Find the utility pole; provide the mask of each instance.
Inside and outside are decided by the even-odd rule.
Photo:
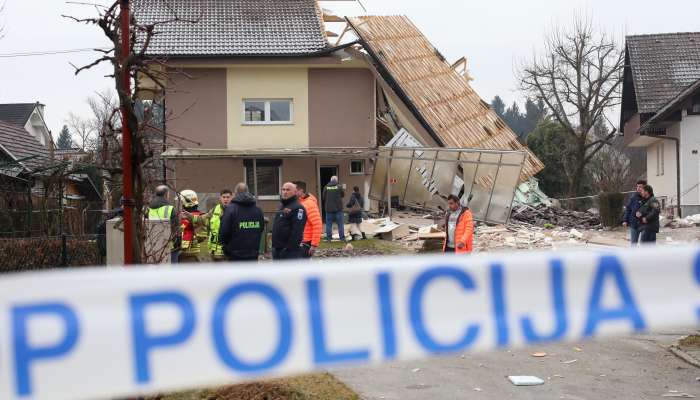
[[[130,76],[129,69],[127,64],[129,56],[131,52],[130,41],[130,23],[129,0],[120,0],[120,20],[121,48],[120,52],[121,58],[121,90],[123,91],[121,109],[122,150],[123,186],[123,210],[124,232],[124,265],[134,264],[134,232],[133,209],[134,202],[133,193],[132,160],[131,158],[132,152],[132,133],[130,130],[127,112],[126,101],[130,101],[131,97]]]

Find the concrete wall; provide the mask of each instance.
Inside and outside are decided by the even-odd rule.
[[[683,119],[678,125],[680,126],[681,148],[681,192],[683,193],[681,205],[700,205],[700,188],[698,184],[700,183],[700,116],[696,115],[683,115]]]
[[[226,69],[189,68],[181,70],[192,78],[191,79],[181,74],[174,73],[170,75],[174,81],[169,87],[166,93],[166,107],[169,119],[166,123],[167,132],[202,144],[200,146],[190,142],[182,142],[181,146],[206,149],[227,149],[227,128],[226,112],[227,108]]]
[[[654,142],[647,146],[647,182],[654,188],[655,196],[661,198],[666,197],[666,206],[677,205],[677,183],[676,155],[675,142],[670,140],[654,139],[648,138]],[[671,137],[679,137],[680,130],[677,124],[667,129],[667,135]],[[658,150],[663,146],[663,173],[657,168]]]
[[[308,101],[308,68],[257,68],[233,67],[227,69],[227,81],[226,86],[228,103],[227,108],[228,131],[227,135],[228,149],[290,148],[307,148],[309,144]],[[292,117],[292,123],[283,125],[244,125],[243,104],[244,99],[291,99],[293,104]]]
[[[219,193],[221,189],[226,188],[233,189],[238,182],[244,181],[243,168],[243,162],[241,159],[227,158],[214,158],[212,159],[196,159],[176,160],[170,163],[174,169],[175,188],[178,190],[190,189],[200,193]]]
[[[309,147],[373,147],[376,143],[376,124],[374,76],[366,69],[309,69],[309,139]]]

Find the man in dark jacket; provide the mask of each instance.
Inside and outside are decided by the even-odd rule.
[[[639,229],[639,222],[636,217],[636,213],[639,209],[643,201],[641,194],[642,190],[648,183],[644,180],[639,180],[636,185],[636,192],[632,194],[626,207],[623,218],[623,227],[629,227],[631,245],[634,246],[639,242],[639,237],[641,232]]]
[[[264,228],[264,215],[262,210],[256,206],[256,199],[248,190],[247,186],[243,183],[239,183],[236,188],[236,193],[234,198],[231,202],[225,209],[221,222],[219,233],[219,241],[223,246],[224,253],[230,261],[253,261],[258,259],[261,238]]]
[[[343,188],[339,185],[337,176],[333,176],[330,181],[325,187],[323,191],[323,197],[326,221],[326,241],[329,242],[332,240],[332,231],[333,223],[336,222],[338,226],[340,240],[345,241],[344,223],[343,202],[344,192]]]
[[[282,187],[280,208],[276,213],[273,224],[272,233],[272,256],[274,260],[302,258],[303,250],[302,246],[304,230],[307,217],[305,210],[296,197],[296,187],[292,182],[287,182]]]
[[[660,225],[659,219],[660,215],[660,202],[654,197],[653,188],[646,184],[641,193],[643,202],[639,209],[635,214],[639,222],[639,229],[641,233],[640,243],[645,244],[651,244],[656,242],[656,235],[659,231]]]

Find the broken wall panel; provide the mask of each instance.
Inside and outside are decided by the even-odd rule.
[[[462,203],[469,206],[477,220],[495,223],[506,223],[509,218],[515,189],[519,182],[519,177],[528,154],[524,152],[503,152],[488,150],[408,148],[382,147],[379,151],[369,195],[373,200],[387,201],[388,197],[397,198],[400,205],[426,208],[436,210],[444,210],[446,206],[446,197],[451,194],[462,195]]]

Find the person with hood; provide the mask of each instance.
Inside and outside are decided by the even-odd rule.
[[[350,225],[350,234],[352,240],[359,240],[359,238],[366,239],[366,234],[361,230],[360,225],[362,222],[362,214],[364,207],[364,199],[363,199],[358,186],[353,186],[353,192],[349,201],[346,206],[349,210],[349,216],[348,221]]]
[[[304,230],[307,218],[306,211],[299,202],[296,195],[297,188],[293,183],[287,182],[282,186],[281,195],[281,205],[275,216],[272,229],[272,255],[274,260],[291,259],[303,258],[303,250],[302,246]]]
[[[656,236],[660,229],[660,222],[659,220],[661,208],[659,201],[654,196],[653,188],[649,185],[645,185],[641,193],[642,200],[642,204],[639,209],[635,214],[639,221],[639,231],[641,232],[640,243],[645,244],[656,244]]]
[[[332,242],[332,231],[333,223],[336,222],[338,226],[339,236],[341,241],[345,241],[344,220],[343,204],[344,190],[338,183],[338,176],[332,176],[329,183],[325,187],[323,190],[323,194],[324,208],[326,220],[326,242]]]
[[[318,202],[314,195],[307,193],[307,184],[303,181],[294,181],[297,188],[297,198],[306,211],[307,219],[304,230],[303,241],[302,245],[304,258],[311,258],[320,245],[321,235],[323,228]]]
[[[218,239],[222,246],[225,256],[231,261],[254,261],[258,259],[261,239],[264,229],[264,213],[256,204],[256,198],[249,192],[246,183],[239,183],[235,189],[235,196],[229,205],[225,208],[221,223]]]
[[[177,263],[179,259],[180,245],[180,237],[179,230],[180,222],[175,208],[168,200],[168,195],[169,189],[167,185],[160,185],[155,188],[153,200],[149,203],[148,216],[149,220],[163,219],[170,220],[171,228],[171,234],[172,240],[170,240],[171,253],[171,263]]]

